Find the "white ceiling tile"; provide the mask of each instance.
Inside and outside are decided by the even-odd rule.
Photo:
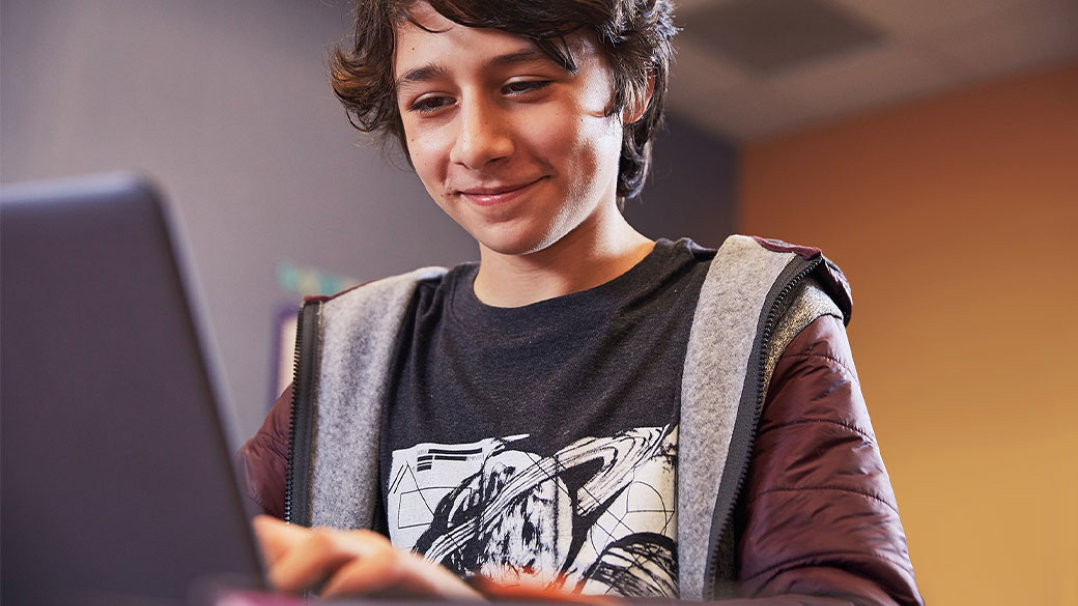
[[[757,97],[751,106],[738,100],[729,101],[724,99],[713,100],[704,111],[697,107],[685,112],[679,104],[670,104],[670,112],[679,116],[705,130],[732,142],[745,142],[755,140],[793,129],[813,120],[811,115],[805,115],[800,111],[793,111],[777,108]],[[746,108],[755,108],[747,113]]]
[[[1067,58],[1078,57],[1078,2],[1057,0],[1045,2],[1036,2],[1026,6],[996,12],[960,26],[937,32],[924,39],[925,44],[936,48],[939,52],[955,58],[979,76],[992,76]]]
[[[804,119],[806,108],[731,63],[707,52],[687,40],[681,40],[670,80],[668,107],[689,120],[712,131],[734,139],[748,139],[769,133],[775,129],[790,126]]]
[[[671,78],[670,108],[687,119],[722,136],[745,140],[775,135],[817,121],[896,102],[982,78],[1004,74],[1078,56],[1078,0],[828,0],[888,32],[886,43],[776,75],[773,79],[763,79],[692,45],[688,37],[678,37],[679,54]],[[752,0],[677,0],[680,24],[691,23],[691,14],[720,2]]]
[[[675,8],[675,17],[689,15],[694,11],[705,9],[712,6],[723,3],[732,1],[734,0],[673,0]]]
[[[984,15],[1012,7],[1034,4],[1038,0],[829,0],[834,4],[842,6],[888,32],[900,36],[920,35],[925,32],[955,26],[978,18]]]
[[[672,88],[668,100],[668,107],[675,112],[728,137],[738,140],[746,140],[768,134],[776,130],[794,126],[809,118],[812,113],[809,109],[770,87],[757,83],[745,83],[735,87],[724,86],[716,81],[698,81],[693,86]]]
[[[908,45],[893,44],[879,46],[856,53],[847,54],[835,60],[822,62],[772,78],[770,85],[787,96],[804,102],[821,116],[831,116],[878,106],[960,84],[970,77],[952,61]]]
[[[751,84],[752,80],[751,76],[735,64],[703,49],[700,45],[694,44],[687,37],[677,41],[677,51],[671,70],[671,88],[684,88],[691,92],[697,86],[706,86],[710,89],[729,89],[741,87]]]

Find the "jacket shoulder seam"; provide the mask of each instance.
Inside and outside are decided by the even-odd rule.
[[[879,496],[863,491],[841,486],[827,485],[816,485],[804,487],[780,487],[759,491],[753,495],[753,501],[764,495],[781,492],[798,492],[821,491],[839,491],[859,495],[878,502],[884,505],[897,515],[898,511],[895,506]]]
[[[831,362],[841,368],[844,372],[850,376],[853,381],[859,384],[859,380],[856,371],[842,360],[834,356],[821,353],[786,353],[781,356],[781,359],[794,359],[807,360],[813,358],[820,358]]]
[[[854,425],[831,419],[799,419],[791,421],[778,423],[768,427],[759,432],[758,436],[787,427],[804,424],[811,424],[816,423],[837,425],[860,435],[867,440],[874,446],[876,445],[876,439],[872,434]]]

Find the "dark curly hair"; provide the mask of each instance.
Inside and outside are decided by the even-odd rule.
[[[661,122],[671,58],[674,28],[670,0],[426,0],[437,12],[456,23],[469,27],[495,29],[528,38],[548,57],[575,74],[577,68],[564,37],[576,31],[591,31],[611,64],[616,94],[610,116],[639,105],[651,89],[650,101],[640,118],[624,128],[617,187],[619,202],[639,195],[650,167],[652,140]],[[330,58],[333,90],[345,106],[350,122],[361,131],[386,137],[394,135],[407,155],[407,144],[397,104],[393,70],[396,28],[403,22],[412,20],[407,10],[419,0],[356,0],[355,29],[349,48],[335,47]]]

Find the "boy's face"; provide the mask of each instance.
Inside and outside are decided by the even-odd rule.
[[[542,54],[529,40],[499,31],[467,28],[446,19],[422,2],[410,11],[415,20],[436,34],[406,22],[398,28],[394,70],[398,101],[411,160],[426,189],[438,205],[479,242],[482,252],[521,255],[547,248],[583,223],[595,224],[615,206],[622,128],[619,116],[606,116],[614,98],[611,72],[595,43],[581,34],[568,39],[579,72],[572,74]]]

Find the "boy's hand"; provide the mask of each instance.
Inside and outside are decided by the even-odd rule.
[[[370,595],[400,597],[438,597],[450,599],[483,599],[479,593],[447,569],[411,553],[395,549],[383,535],[367,530],[344,531],[327,528],[307,528],[288,524],[265,515],[254,518],[254,526],[268,569],[268,579],[277,590],[292,592],[315,591],[323,597],[350,595]]]

